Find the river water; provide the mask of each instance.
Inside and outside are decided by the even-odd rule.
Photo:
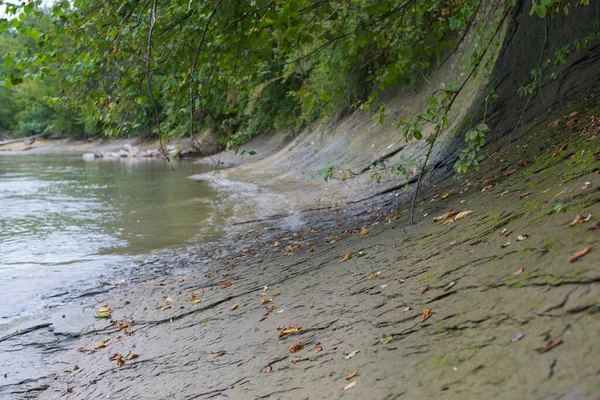
[[[166,162],[154,160],[127,160],[86,162],[77,156],[35,155],[0,155],[0,332],[25,319],[42,316],[65,301],[65,297],[76,298],[73,294],[98,285],[99,281],[126,278],[127,265],[133,265],[135,256],[162,249],[179,247],[188,244],[218,240],[224,233],[219,229],[229,217],[219,206],[220,195],[207,184],[187,179],[190,175],[206,172],[208,167],[190,163],[177,163],[174,172]]]

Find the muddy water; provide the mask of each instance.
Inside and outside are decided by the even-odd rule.
[[[2,155],[0,159],[0,328],[4,329],[25,318],[38,317],[64,302],[66,298],[77,298],[77,294],[98,286],[99,281],[125,278],[135,256],[157,250],[176,247],[191,243],[218,239],[223,233],[218,227],[228,218],[227,212],[219,208],[219,194],[204,183],[186,179],[190,175],[207,171],[207,167],[189,163],[175,164],[175,172],[165,163],[156,160],[85,162],[79,157],[50,156]]]

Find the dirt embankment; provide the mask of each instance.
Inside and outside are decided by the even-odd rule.
[[[600,150],[600,108],[597,70],[600,46],[592,47],[567,59],[561,82],[543,81],[542,89],[531,101],[515,98],[515,82],[526,81],[538,43],[530,34],[545,25],[529,24],[525,7],[513,16],[493,79],[502,96],[489,112],[493,135],[486,148],[487,158],[480,171],[459,182],[449,179],[452,161],[445,158],[460,149],[461,137],[449,134],[438,149],[417,210],[417,226],[407,226],[408,196],[392,189],[397,183],[365,192],[370,186],[365,165],[398,149],[390,127],[376,128],[359,115],[341,121],[332,134],[321,136],[319,129],[285,143],[261,160],[247,163],[224,173],[224,178],[259,182],[280,195],[298,197],[292,202],[306,226],[299,230],[278,229],[278,219],[237,225],[245,232],[218,247],[208,245],[187,260],[187,272],[175,273],[173,261],[161,256],[146,267],[166,269],[161,279],[130,286],[107,298],[91,300],[50,321],[52,332],[46,328],[0,340],[5,378],[0,394],[8,398],[246,399],[351,398],[361,399],[434,398],[595,399],[599,393],[597,364],[600,300],[600,178],[597,155]],[[335,181],[324,187],[309,178],[318,164],[327,159],[365,172],[352,183]],[[547,53],[552,53],[563,31],[575,23],[556,19],[548,27]],[[473,106],[462,114],[477,121],[483,104],[472,94]],[[110,307],[112,323],[92,318],[99,307]],[[575,16],[576,29],[583,28],[593,15]],[[363,151],[370,136],[377,152]],[[274,215],[289,204],[271,204]],[[419,154],[419,144],[400,150]],[[90,324],[71,324],[84,316]],[[524,128],[512,132],[520,119]]]

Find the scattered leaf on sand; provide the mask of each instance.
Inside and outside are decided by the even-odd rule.
[[[448,219],[444,221],[443,220],[442,225],[445,226],[449,225],[455,222],[454,221],[453,219]]]
[[[271,373],[273,369],[274,368],[270,365],[269,364],[266,368],[265,372],[267,373]]]
[[[359,350],[355,350],[343,357],[344,360],[347,360],[352,358],[361,351]]]
[[[358,375],[358,371],[360,370],[356,369],[355,371],[346,376],[345,375],[345,380],[350,380]]]
[[[164,300],[169,304],[175,301],[175,299],[171,297],[168,297]]]
[[[447,285],[445,286],[443,290],[446,291],[447,291],[452,288],[455,284],[455,282],[453,281],[451,282]]]
[[[270,306],[265,308],[265,309],[267,313],[269,313],[276,309],[276,306],[274,305]]]
[[[472,210],[468,210],[457,214],[454,218],[454,222],[455,221],[459,220],[474,213],[474,211]]]
[[[523,269],[522,267],[520,268],[516,271],[512,274],[516,276],[517,276],[522,274],[524,270]]]
[[[381,344],[387,344],[391,342],[393,338],[392,336],[387,336],[389,337],[384,338],[383,337],[380,341]]]
[[[162,309],[163,311],[166,310],[171,309],[171,307],[172,306],[169,305],[161,307],[161,311]]]
[[[300,324],[295,326],[290,326],[286,328],[282,327],[278,328],[279,334],[280,337],[294,333],[298,332],[301,328]]]
[[[482,241],[482,239],[477,239],[475,240],[468,245],[473,246],[481,243]]]
[[[556,339],[551,341],[550,341],[545,345],[542,347],[535,349],[540,353],[544,353],[556,347],[562,343],[564,341],[561,339]]]
[[[98,349],[105,348],[108,346],[108,342],[106,341],[102,341],[104,342],[99,342],[94,344],[94,349]]]
[[[458,215],[458,210],[454,210],[454,209],[440,216],[433,218],[434,223],[435,222],[449,218],[455,216],[457,213]]]
[[[360,236],[364,236],[369,233],[369,231],[371,230],[367,229],[366,225],[364,226],[363,226],[359,234]]]
[[[260,302],[260,304],[266,304],[272,302],[272,299],[262,299]]]
[[[276,297],[278,296],[282,293],[279,291],[277,291],[271,296]]]
[[[440,196],[443,199],[445,199],[452,195],[454,193],[451,191],[446,193],[445,193]]]
[[[485,186],[484,188],[482,188],[481,192],[485,192],[494,188],[494,185],[489,185]]]
[[[513,343],[518,341],[524,337],[524,334],[522,333],[515,333],[510,337],[510,341],[513,342]]]
[[[422,315],[422,322],[426,321],[431,315],[432,314],[430,309],[429,308],[425,308]]]
[[[522,199],[527,197],[532,194],[530,193],[532,192],[527,192],[525,193],[524,193],[519,196],[521,200]]]
[[[128,360],[132,360],[137,358],[140,356],[137,353],[133,353],[131,354],[124,359]]]
[[[350,253],[346,254],[346,255],[342,257],[340,261],[343,262],[344,262],[352,258],[352,253]]]
[[[214,355],[213,355],[212,359],[215,359],[221,357],[227,353],[225,351],[221,351],[219,352]]]
[[[317,345],[314,351],[315,353],[319,353],[319,352],[323,351],[323,350],[322,346],[318,345]]]
[[[527,234],[521,234],[523,235],[519,235],[516,239],[518,241],[523,241],[527,239],[529,235]]]
[[[429,290],[430,288],[430,286],[428,285],[424,287],[420,290],[421,295],[422,294],[423,294]]]
[[[572,227],[584,221],[584,217],[580,215],[577,215],[574,219],[568,226],[568,227]]]
[[[73,371],[79,370],[81,368],[77,365],[75,365],[74,364]]]
[[[224,289],[230,287],[232,285],[231,282],[224,282],[226,283],[222,283],[218,285],[219,288]]]
[[[588,230],[595,230],[600,229],[600,221],[597,221],[597,222],[588,228]]]
[[[100,313],[110,313],[111,311],[111,309],[107,307],[101,307],[103,308],[99,308],[97,312]]]
[[[583,222],[587,222],[592,218],[592,214],[590,212],[587,217],[583,219],[582,223]]]
[[[292,353],[295,353],[303,349],[304,347],[301,343],[297,343],[290,346],[288,350]]]
[[[592,249],[592,246],[587,246],[587,247],[580,251],[575,253],[570,257],[569,262],[571,262],[571,263],[575,261],[589,253]]]
[[[510,239],[509,241],[505,243],[500,246],[501,248],[505,248],[509,246],[511,243]]]
[[[507,170],[506,172],[505,170],[504,176],[508,176],[511,175],[517,171],[515,170]]]
[[[95,314],[94,317],[100,319],[106,318],[110,318],[111,316],[112,315],[108,312],[99,312]]]
[[[409,307],[405,307],[403,311],[403,312],[407,312],[411,310],[413,308]]]
[[[370,274],[370,277],[369,275],[368,280],[372,280],[377,277],[380,276],[381,272],[379,270],[378,272]]]
[[[303,361],[303,359],[299,357],[295,358],[292,358],[291,361],[293,363],[297,363]]]
[[[239,307],[239,303],[238,305],[237,303],[233,305],[228,308],[233,311],[234,310],[235,310]]]
[[[344,387],[343,391],[346,391],[353,388],[357,385],[357,381],[354,381],[348,384]]]
[[[584,185],[579,188],[582,190],[584,190],[590,188],[592,184],[588,181],[587,183],[586,181]]]

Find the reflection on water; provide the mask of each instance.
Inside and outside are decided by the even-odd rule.
[[[128,256],[181,245],[190,240],[213,240],[222,235],[220,231],[206,227],[222,224],[224,216],[216,214],[215,204],[218,194],[205,184],[186,179],[190,175],[205,172],[207,167],[189,163],[178,163],[174,172],[165,162],[153,160],[84,162],[80,157],[0,155],[0,325],[16,318],[35,313],[47,305],[52,293],[91,280],[95,283],[110,265],[128,262]]]

